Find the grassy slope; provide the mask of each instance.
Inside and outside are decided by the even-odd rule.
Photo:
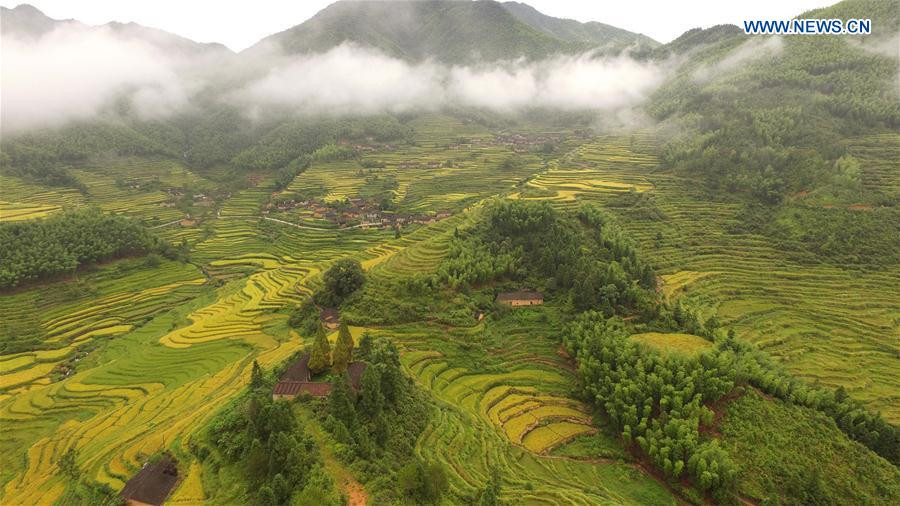
[[[833,387],[844,386],[854,396],[896,423],[900,418],[900,379],[896,376],[900,322],[895,318],[900,309],[900,266],[890,266],[880,270],[855,270],[814,262],[788,254],[772,240],[762,235],[730,232],[739,219],[740,204],[727,201],[711,201],[697,182],[659,169],[659,161],[651,154],[654,140],[650,136],[634,135],[628,137],[608,138],[585,145],[529,182],[525,188],[538,187],[553,194],[544,198],[563,208],[577,207],[579,199],[607,204],[625,229],[630,232],[662,278],[664,295],[683,296],[705,307],[705,316],[716,313],[725,325],[734,327],[738,335],[757,343],[782,360],[793,374]],[[877,157],[878,162],[865,167],[864,174],[896,173],[897,162]],[[868,137],[847,142],[865,144]]]
[[[744,496],[788,504],[814,501],[815,490],[834,504],[864,504],[874,499],[878,504],[896,504],[900,499],[900,471],[858,443],[849,440],[834,424],[830,418],[809,409],[793,406],[777,400],[768,400],[755,390],[750,390],[747,394],[731,402],[726,409],[720,427],[725,447],[733,456],[740,469],[739,490]]]

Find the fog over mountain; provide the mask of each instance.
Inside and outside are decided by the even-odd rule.
[[[576,44],[569,32],[581,25],[571,20],[556,20],[569,31],[556,38],[548,28],[534,29],[500,7],[442,2],[399,2],[409,10],[407,22],[415,26],[423,8],[451,8],[460,16],[487,8],[499,16],[497,27],[520,32],[510,36],[528,50],[536,39],[549,46],[547,51],[490,59],[477,54],[453,61],[438,53],[410,56],[403,50],[390,51],[359,37],[352,40],[334,37],[326,43],[320,37],[324,25],[360,15],[354,9],[385,9],[379,4],[336,4],[293,30],[266,39],[244,53],[235,54],[220,45],[196,43],[165,32],[132,24],[113,23],[93,27],[72,20],[54,21],[29,5],[4,10],[2,130],[12,132],[83,120],[127,102],[130,112],[142,119],[158,118],[189,109],[198,94],[239,106],[250,116],[270,107],[286,107],[298,114],[365,114],[434,110],[447,106],[475,107],[504,112],[533,107],[609,110],[635,105],[662,81],[665,67],[661,62],[639,61],[629,54],[639,43],[654,44],[651,40],[609,27],[611,35],[588,26]],[[504,51],[490,41],[480,41],[484,54],[518,54]],[[556,19],[532,11],[523,11],[545,24]],[[398,27],[396,19],[382,27],[387,32]],[[451,17],[449,32],[461,20]],[[298,39],[316,39],[299,46]],[[512,4],[519,12],[528,6]]]

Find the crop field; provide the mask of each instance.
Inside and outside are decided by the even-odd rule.
[[[764,236],[730,233],[739,209],[736,204],[710,201],[694,182],[661,170],[651,153],[653,140],[649,134],[617,138],[603,138],[580,147],[559,161],[559,168],[573,167],[564,173],[551,169],[535,178],[539,183],[552,176],[553,184],[542,183],[542,188],[573,196],[569,199],[539,195],[561,207],[572,208],[582,201],[602,203],[619,218],[619,223],[637,239],[643,256],[649,259],[663,281],[661,292],[667,296],[682,296],[703,306],[706,316],[716,313],[724,324],[735,328],[737,335],[754,341],[781,360],[792,374],[832,387],[843,386],[855,397],[894,422],[900,421],[900,377],[895,373],[900,367],[900,271],[895,266],[881,271],[848,269],[824,264],[802,264],[789,258]],[[883,158],[879,142],[860,140],[854,149],[879,161],[863,168],[866,180],[894,187],[900,166],[897,158]],[[592,185],[576,186],[583,181],[617,181],[635,185],[635,192],[643,191],[648,199],[643,205],[623,206],[618,200],[622,193]],[[573,170],[586,165],[591,169]]]
[[[637,342],[664,353],[680,354],[691,356],[699,354],[712,347],[712,343],[701,337],[688,334],[665,333],[649,332],[648,333],[636,334],[629,336],[631,340]]]
[[[116,260],[59,281],[22,289],[0,296],[0,345],[0,448],[2,501],[14,504],[49,504],[62,495],[66,480],[58,476],[57,461],[71,448],[79,449],[79,464],[87,476],[119,489],[149,455],[167,448],[183,460],[186,478],[172,496],[181,504],[203,499],[202,467],[190,457],[186,442],[201,424],[246,385],[253,359],[270,368],[301,348],[306,338],[287,326],[285,311],[321,285],[321,274],[333,261],[349,256],[361,261],[371,280],[382,281],[436,270],[457,227],[467,227],[483,200],[499,195],[524,199],[544,199],[569,210],[586,201],[607,205],[659,272],[664,297],[688,299],[781,359],[791,372],[829,386],[845,386],[849,393],[895,422],[900,421],[899,334],[900,271],[846,271],[835,266],[799,264],[787,259],[761,236],[728,233],[737,213],[736,205],[705,200],[694,183],[659,169],[647,134],[564,141],[557,157],[515,151],[488,128],[438,115],[414,120],[414,144],[365,153],[362,159],[384,167],[366,168],[357,160],[316,162],[292,181],[286,191],[315,192],[330,200],[356,196],[389,179],[394,204],[403,212],[452,211],[452,216],[432,224],[403,227],[402,235],[388,229],[343,229],[294,210],[267,216],[260,213],[274,192],[267,176],[230,196],[195,225],[168,225],[184,213],[162,204],[168,195],[162,190],[139,191],[121,182],[159,181],[164,186],[210,186],[212,181],[173,162],[158,160],[101,161],[72,171],[91,191],[41,187],[4,175],[0,221],[37,219],[69,206],[95,205],[145,220],[166,241],[189,243],[191,263],[168,261],[152,267],[136,259]],[[444,462],[454,491],[467,496],[482,488],[494,466],[504,474],[504,495],[529,504],[673,504],[671,493],[627,458],[618,441],[597,428],[587,407],[572,398],[573,372],[544,316],[558,310],[551,304],[494,315],[468,328],[425,322],[367,329],[398,343],[404,368],[438,405],[415,450],[422,458]],[[702,346],[688,335],[643,335],[633,337],[651,346],[695,352]],[[865,183],[896,187],[899,168],[881,161],[865,171]],[[564,449],[584,440],[597,440],[619,457],[588,460]],[[861,141],[856,148],[861,158],[882,159],[878,146]],[[641,208],[620,205],[620,199],[638,195],[650,202]],[[501,167],[512,156],[519,162]]]
[[[482,323],[475,327],[448,329],[440,326],[412,325],[376,329],[375,334],[390,337],[402,346],[401,360],[410,375],[437,400],[438,406],[416,449],[424,459],[443,461],[451,477],[451,488],[461,495],[470,495],[480,488],[495,466],[504,476],[504,493],[523,504],[674,504],[674,500],[663,487],[630,462],[622,460],[586,459],[551,456],[552,450],[579,436],[608,438],[591,425],[591,417],[584,405],[566,396],[572,377],[565,361],[555,353],[555,343],[542,335],[547,331],[532,321],[522,324],[506,322]],[[504,330],[485,357],[471,354],[465,343],[481,335],[486,324]],[[537,319],[538,311],[530,311],[525,320]],[[611,446],[619,444],[610,438]]]
[[[2,199],[0,199],[0,222],[15,221],[42,218],[65,207],[76,207],[84,204],[85,198],[78,190],[71,188],[50,188],[29,183],[20,178],[7,175],[0,175],[0,188],[2,188]]]

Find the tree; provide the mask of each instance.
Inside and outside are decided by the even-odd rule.
[[[338,376],[334,381],[331,393],[329,397],[329,405],[330,413],[338,420],[342,422],[352,432],[356,426],[356,414],[354,394],[351,387],[348,374],[346,372]]]
[[[358,348],[356,353],[359,358],[363,360],[370,361],[372,351],[374,344],[374,339],[370,333],[367,331],[362,334]]]
[[[272,481],[272,489],[277,502],[277,504],[284,504],[288,502],[291,494],[291,490],[287,482],[282,474],[278,472],[274,477]]]
[[[354,346],[354,341],[347,325],[344,321],[341,321],[339,328],[338,335],[334,350],[332,355],[333,363],[333,371],[338,374],[346,371],[348,366],[352,359],[352,355]]]
[[[262,506],[277,506],[279,503],[275,494],[275,493],[271,487],[267,485],[263,485],[259,490],[258,495],[258,503]]]
[[[310,358],[308,363],[308,367],[313,374],[318,374],[326,370],[330,365],[331,359],[330,355],[331,349],[323,327],[320,325],[314,342],[312,348]]]
[[[437,502],[440,498],[449,488],[449,483],[443,466],[438,462],[426,464],[416,459],[402,467],[398,473],[398,486],[406,495],[421,502],[430,503]]]
[[[251,377],[250,385],[251,389],[256,389],[261,387],[264,383],[262,370],[260,366],[255,359],[252,366]]]
[[[487,486],[480,494],[478,501],[478,506],[499,506],[500,502],[501,484],[501,478],[497,468],[492,468],[490,480]]]
[[[63,474],[71,478],[76,479],[80,476],[80,471],[77,465],[77,452],[74,448],[70,448],[59,460],[58,465]]]
[[[425,491],[425,498],[433,502],[437,502],[440,498],[449,488],[449,483],[445,469],[439,462],[433,462],[427,466],[426,470],[425,479],[426,490]]]
[[[360,410],[366,415],[374,418],[380,413],[384,405],[384,397],[381,390],[381,375],[378,368],[374,365],[368,365],[364,371],[361,380],[361,389],[359,405]]]
[[[360,288],[365,283],[365,275],[360,263],[356,260],[352,259],[341,259],[336,262],[324,273],[324,289],[320,296],[321,302],[327,305],[333,306],[337,306],[348,296]]]
[[[268,459],[259,439],[254,439],[249,449],[245,462],[247,476],[255,483],[263,479],[267,473]]]

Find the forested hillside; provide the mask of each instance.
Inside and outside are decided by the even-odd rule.
[[[894,189],[863,187],[859,162],[848,150],[846,139],[866,134],[896,130],[900,125],[900,105],[896,84],[898,65],[897,57],[880,48],[897,34],[900,4],[891,0],[851,1],[841,3],[838,11],[820,10],[810,14],[816,17],[873,17],[876,33],[860,40],[837,37],[772,36],[764,37],[748,36],[736,29],[714,28],[685,36],[670,45],[677,54],[689,55],[690,60],[657,94],[649,110],[660,120],[679,118],[677,123],[688,130],[675,136],[663,150],[664,160],[676,168],[703,177],[714,192],[745,193],[762,202],[778,203],[800,192],[821,203],[836,200],[895,206],[898,197]]]
[[[267,38],[245,52],[249,55],[266,51],[272,43],[292,54],[323,51],[347,42],[378,49],[389,55],[413,61],[420,61],[431,58],[441,62],[458,64],[481,61],[513,60],[519,57],[538,59],[559,53],[574,53],[599,47],[619,50],[637,43],[655,45],[651,38],[599,23],[581,23],[549,17],[521,4],[490,1],[465,2],[417,1],[396,1],[392,2],[336,2],[302,24]]]
[[[142,254],[155,250],[175,256],[175,248],[159,240],[137,221],[101,213],[99,209],[86,209],[58,214],[45,220],[32,222],[0,224],[0,241],[4,245],[0,249],[0,289],[14,288],[30,281],[71,273],[82,266],[122,256]]]

